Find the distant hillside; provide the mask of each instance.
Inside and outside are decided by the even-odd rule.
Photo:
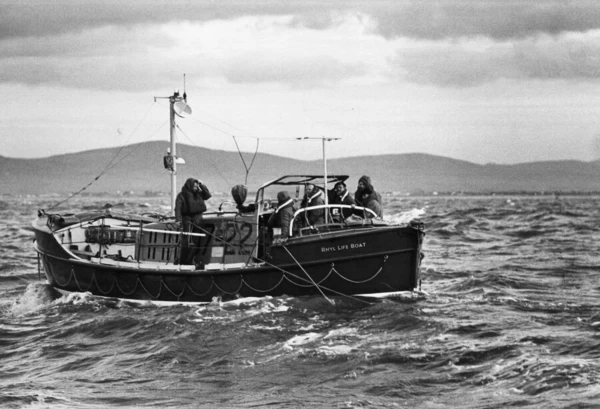
[[[353,191],[359,177],[364,174],[371,176],[376,190],[412,193],[451,192],[466,192],[481,193],[519,191],[539,192],[544,191],[579,191],[583,192],[600,191],[600,162],[558,161],[525,163],[515,165],[477,164],[438,156],[422,154],[395,154],[376,156],[366,156],[328,160],[329,174],[346,174],[350,176],[349,187]],[[144,144],[61,155],[38,159],[24,159],[0,157],[0,192],[6,194],[40,194],[57,193],[63,195],[75,192],[93,182],[85,191],[90,193],[126,191],[141,193],[148,191],[168,193],[170,188],[169,174],[163,167],[163,158],[168,146],[168,142],[149,142]],[[214,191],[228,192],[234,184],[244,183],[245,169],[238,153],[212,150],[179,144],[177,153],[188,162],[178,167],[178,182],[183,183],[189,176],[201,179]],[[248,186],[252,191],[265,182],[286,174],[322,174],[322,161],[303,161],[266,154],[258,154],[249,175]],[[244,153],[247,165],[251,162],[252,154]]]

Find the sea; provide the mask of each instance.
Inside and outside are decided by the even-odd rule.
[[[420,293],[388,299],[368,300],[344,297],[270,297],[200,304],[162,304],[97,297],[87,293],[52,294],[34,252],[31,224],[39,209],[53,208],[60,198],[3,196],[0,201],[0,408],[497,408],[600,408],[600,196],[547,196],[525,195],[417,197],[391,194],[384,196],[385,219],[398,221],[408,212],[418,213],[426,228]],[[57,213],[113,207],[115,211],[166,212],[168,198],[74,197],[53,210]]]

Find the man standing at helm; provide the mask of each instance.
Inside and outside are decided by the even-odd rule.
[[[200,181],[193,178],[188,178],[181,190],[176,199],[175,208],[176,223],[181,223],[183,232],[194,233],[199,233],[203,231],[199,228],[202,224],[202,215],[207,209],[205,201],[212,197],[211,193],[205,185]],[[196,240],[193,236],[184,235],[183,240],[179,264],[192,264],[194,257],[198,251],[199,244],[200,240]]]

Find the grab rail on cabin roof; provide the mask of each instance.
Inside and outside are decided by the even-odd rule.
[[[364,215],[366,216],[366,213],[370,213],[374,219],[378,217],[376,213],[372,210],[368,208],[360,206],[353,205],[335,204],[329,204],[323,205],[312,206],[304,208],[300,208],[295,212],[291,222],[288,234],[291,237],[293,233],[294,223],[300,214],[307,211],[324,208],[325,209],[337,208],[341,209],[362,210]],[[308,226],[312,228],[316,226]]]

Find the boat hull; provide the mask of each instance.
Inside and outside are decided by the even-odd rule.
[[[49,229],[35,228],[36,245],[48,282],[54,287],[65,291],[88,292],[96,295],[129,299],[190,302],[202,302],[211,301],[216,297],[227,299],[242,297],[279,296],[283,295],[296,296],[321,294],[334,295],[345,295],[415,290],[419,285],[420,275],[421,246],[424,233],[421,228],[407,226],[381,229],[366,229],[329,234],[302,237],[272,246],[261,265],[213,270],[199,270],[155,269],[136,267],[134,263],[129,267],[110,265],[74,258],[61,245]]]

